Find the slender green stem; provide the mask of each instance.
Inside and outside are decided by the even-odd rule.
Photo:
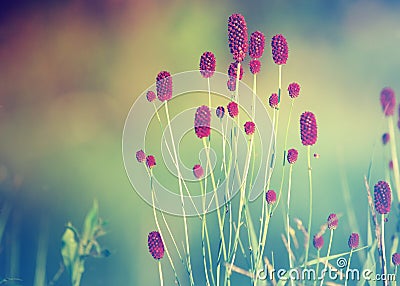
[[[394,286],[398,285],[397,284],[397,271],[398,267],[396,264],[394,274],[394,280],[395,278],[394,282]]]
[[[168,125],[172,143],[175,160],[175,163],[178,175],[179,188],[181,200],[182,208],[182,213],[184,224],[185,237],[186,245],[187,263],[190,280],[190,284],[193,286],[194,285],[194,281],[193,274],[191,267],[190,248],[188,230],[187,220],[185,210],[183,194],[182,185],[181,175],[177,153],[174,141],[169,113],[168,106],[168,101],[165,101],[165,110],[167,118]]]
[[[381,258],[382,266],[382,277],[386,277],[387,269],[386,261],[385,242],[385,215],[383,214],[381,214],[381,248],[382,254]],[[383,279],[383,283],[385,286],[388,285],[388,280],[385,279],[384,281]]]
[[[310,241],[311,230],[312,222],[313,199],[312,177],[311,160],[311,154],[310,145],[308,145],[307,148],[307,155],[308,167],[309,187],[309,216],[307,232],[308,232],[308,241],[306,245],[306,249],[305,258],[304,264],[307,265],[309,253]]]
[[[324,280],[327,270],[331,248],[332,244],[333,236],[334,229],[331,229],[330,234],[330,238],[328,248],[325,264],[323,272],[323,274],[320,285],[321,286],[323,285]]]
[[[293,267],[291,247],[290,227],[290,209],[291,189],[291,184],[292,174],[293,164],[290,165],[289,174],[288,190],[287,205],[287,213],[286,217],[287,233],[288,254],[289,258],[289,264],[291,270]],[[291,280],[291,284],[294,285],[293,280]]]
[[[400,200],[400,176],[399,165],[398,161],[396,145],[394,127],[393,120],[393,116],[388,117],[388,123],[390,138],[390,143],[393,166],[393,170],[396,188],[396,191],[398,200]]]
[[[160,281],[160,285],[162,286],[164,285],[163,280],[163,276],[162,271],[161,262],[159,259],[158,264],[159,273]]]
[[[320,249],[318,249],[317,252],[317,256],[316,271],[315,275],[314,284],[312,285],[316,286],[317,285],[317,281],[319,276],[319,269],[320,261],[319,263],[320,259]]]
[[[348,276],[349,276],[348,274],[350,269],[350,265],[352,257],[353,252],[353,248],[352,247],[349,255],[349,258],[347,263],[347,267],[345,275],[345,284],[343,285],[347,286],[348,282]]]

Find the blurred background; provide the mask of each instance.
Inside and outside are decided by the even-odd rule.
[[[0,207],[11,206],[0,247],[0,280],[5,277],[21,277],[23,285],[33,285],[39,241],[46,241],[47,279],[51,279],[59,268],[61,239],[66,223],[70,221],[79,228],[94,199],[98,199],[101,217],[108,221],[107,235],[99,240],[112,253],[107,259],[88,259],[82,285],[158,285],[157,266],[147,251],[147,233],[155,229],[152,209],[133,191],[125,172],[121,152],[121,141],[125,118],[136,98],[153,83],[158,72],[164,68],[174,73],[197,69],[200,55],[208,49],[216,54],[218,71],[225,72],[231,59],[227,42],[227,17],[233,13],[241,13],[246,17],[249,33],[259,29],[267,35],[267,46],[262,62],[262,71],[258,79],[258,94],[265,101],[277,87],[277,69],[270,56],[269,38],[278,33],[285,34],[289,44],[289,61],[283,68],[283,89],[294,80],[301,84],[301,96],[296,100],[288,145],[300,149],[300,159],[293,176],[293,214],[306,222],[308,211],[308,192],[305,153],[300,143],[298,132],[298,117],[304,110],[311,110],[316,114],[319,128],[319,139],[312,151],[321,155],[313,162],[315,201],[313,234],[332,211],[343,215],[333,246],[335,254],[347,250],[347,237],[354,230],[350,225],[343,194],[348,185],[349,200],[357,218],[361,239],[366,238],[367,206],[363,177],[367,172],[373,149],[375,153],[372,182],[385,177],[388,162],[387,151],[381,145],[381,134],[387,131],[379,102],[379,92],[387,85],[400,93],[400,21],[400,4],[396,1],[322,1],[312,0],[280,1],[276,0],[242,1],[165,1],[89,0],[25,1],[0,1]],[[279,214],[272,224],[266,254],[283,251],[281,239],[282,223]],[[202,274],[199,237],[193,240],[195,272]],[[166,285],[172,285],[171,271],[165,260]],[[178,242],[182,239],[182,226],[174,224]],[[286,266],[286,257],[276,257],[275,264]],[[68,275],[64,273],[58,285],[68,285]],[[252,79],[246,67],[244,81],[251,85]],[[286,125],[287,111],[282,108],[282,126]],[[172,222],[181,220],[171,217]]]

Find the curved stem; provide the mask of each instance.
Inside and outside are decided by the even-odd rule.
[[[308,241],[306,245],[306,249],[304,265],[307,265],[309,253],[310,240],[312,221],[312,216],[313,202],[313,198],[312,179],[311,158],[311,155],[310,146],[307,146],[307,153],[308,167],[309,187],[309,211],[308,230],[307,228],[308,236]]]
[[[291,270],[293,267],[292,257],[291,253],[291,247],[290,228],[290,207],[291,191],[291,187],[292,169],[293,165],[292,164],[290,165],[289,174],[288,190],[287,205],[287,213],[286,217],[287,233],[288,254],[289,260],[289,264]],[[291,284],[294,285],[294,283],[291,279]]]
[[[351,248],[348,261],[347,266],[346,272],[345,275],[345,284],[343,285],[347,286],[348,282],[348,274],[350,269],[350,265],[352,257],[353,252],[353,248]]]
[[[331,252],[331,248],[333,237],[333,231],[335,230],[331,229],[330,236],[329,244],[328,246],[328,250],[325,263],[324,270],[323,269],[323,274],[320,285],[321,286],[323,285],[324,280],[328,265],[330,253]]]
[[[158,264],[158,265],[160,280],[160,285],[162,286],[164,285],[163,280],[163,276],[162,271],[161,262],[159,259]]]
[[[381,255],[382,263],[382,277],[386,277],[387,270],[386,261],[385,242],[385,218],[384,214],[381,214],[381,245],[382,257]],[[384,279],[386,280],[383,280],[383,285],[388,285],[388,280]]]
[[[316,271],[314,279],[314,284],[312,285],[316,286],[319,275],[319,271],[320,259],[320,249],[318,249],[317,252],[317,258]]]

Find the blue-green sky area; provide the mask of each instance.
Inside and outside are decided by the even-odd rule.
[[[10,204],[11,210],[0,245],[0,277],[13,276],[23,278],[25,285],[33,285],[38,242],[42,236],[48,240],[46,273],[48,280],[56,273],[61,261],[60,246],[65,224],[70,221],[79,228],[94,199],[98,199],[101,217],[108,221],[106,236],[100,239],[101,244],[112,252],[107,259],[88,258],[82,285],[158,285],[157,265],[147,251],[147,234],[155,228],[151,207],[142,200],[132,187],[126,175],[122,155],[122,133],[126,116],[137,97],[153,84],[158,71],[169,70],[172,74],[198,69],[199,56],[208,49],[216,54],[218,72],[226,72],[231,59],[227,39],[227,19],[231,13],[242,13],[246,19],[249,32],[259,30],[265,33],[267,43],[258,80],[258,95],[265,105],[270,94],[277,91],[278,69],[271,59],[270,38],[280,32],[287,38],[289,46],[289,60],[282,70],[282,85],[284,89],[294,80],[301,84],[301,95],[295,102],[287,145],[299,149],[299,160],[294,167],[292,189],[292,214],[306,222],[308,217],[308,188],[306,149],[300,143],[298,118],[304,110],[316,113],[319,135],[317,143],[311,150],[321,158],[312,160],[314,180],[315,203],[312,233],[316,233],[332,211],[342,215],[333,246],[335,253],[347,251],[347,237],[353,231],[343,196],[344,186],[348,186],[350,204],[356,215],[361,238],[366,240],[367,200],[363,179],[374,153],[371,183],[388,177],[389,149],[381,145],[381,135],[388,130],[379,102],[381,88],[389,86],[400,94],[400,20],[400,4],[396,1],[319,1],[315,0],[275,1],[169,1],[153,0],[139,1],[117,0],[87,1],[18,1],[0,2],[0,205]],[[284,228],[279,210],[271,226],[266,255],[284,250],[280,235]],[[191,225],[193,234],[192,247],[196,273],[200,278],[202,264],[199,223],[193,220]],[[285,92],[282,97],[279,145],[286,126],[290,101]],[[179,245],[183,240],[183,227],[179,217],[169,217]],[[172,284],[172,273],[166,260],[163,265],[168,286]],[[251,86],[252,78],[246,65],[243,81]],[[279,189],[280,178],[278,169],[271,188]],[[68,285],[68,274],[63,274],[58,285]],[[286,257],[274,262],[287,266]],[[388,230],[393,229],[395,216],[391,214],[392,223]],[[182,155],[185,159],[191,153],[184,150]],[[394,118],[396,125],[398,118],[397,107]],[[159,142],[154,142],[153,148],[159,148]],[[183,268],[178,266],[180,273],[184,276]],[[235,274],[235,279],[247,280]]]

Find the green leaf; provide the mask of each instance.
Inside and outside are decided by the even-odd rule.
[[[62,237],[62,247],[61,252],[63,259],[63,263],[70,273],[72,276],[74,266],[78,256],[78,245],[74,231],[73,232],[71,223],[68,223],[65,231]]]
[[[98,208],[98,204],[96,200],[95,200],[91,209],[86,216],[84,223],[82,237],[82,243],[85,245],[89,241],[94,239],[94,235],[96,232],[99,226]]]

